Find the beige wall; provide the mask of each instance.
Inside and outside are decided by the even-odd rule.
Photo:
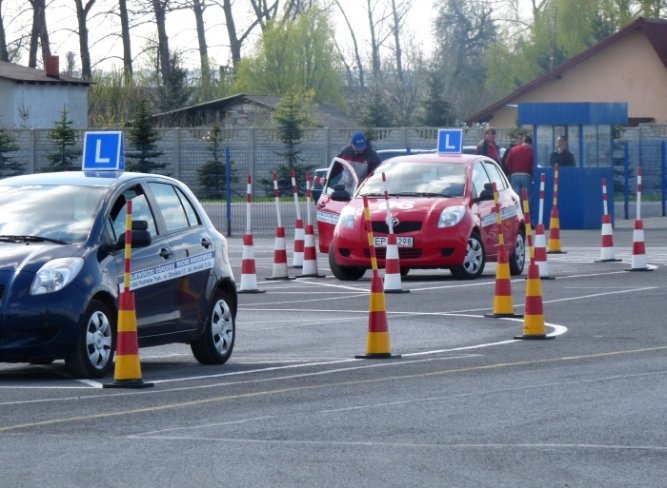
[[[628,35],[563,73],[561,78],[550,81],[512,101],[513,104],[527,102],[628,102],[628,117],[653,117],[657,123],[667,122],[667,70],[651,45],[642,32],[638,30]],[[512,127],[516,125],[517,111],[515,107],[504,107],[495,113],[491,123],[494,127]]]

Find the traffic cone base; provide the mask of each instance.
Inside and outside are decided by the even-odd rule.
[[[555,339],[555,337],[553,336],[541,335],[523,335],[521,336],[514,336],[514,339],[525,340],[544,340]]]
[[[103,388],[145,388],[155,386],[151,383],[142,381],[139,354],[137,333],[135,299],[133,292],[126,290],[120,293],[116,341],[116,355],[114,369],[114,383],[103,384]]]
[[[623,260],[615,258],[611,258],[609,259],[603,259],[595,260],[594,262],[598,263],[611,262],[620,262]]]
[[[491,318],[514,317],[522,317],[522,315],[515,315],[513,309],[513,303],[511,287],[511,278],[506,249],[502,246],[499,250],[496,272],[496,279],[493,306],[493,310],[491,314],[484,314],[485,317]]]
[[[378,359],[397,358],[401,355],[392,355],[390,351],[390,343],[384,293],[382,287],[382,281],[376,267],[374,266],[369,299],[369,311],[367,341],[367,353],[364,355],[358,355],[354,358],[363,359]]]
[[[559,251],[547,251],[547,254],[567,254],[567,251],[557,250]]]
[[[384,286],[384,293],[408,293],[410,290],[402,288],[400,269],[399,255],[396,237],[396,234],[389,234],[386,250],[385,263]]]

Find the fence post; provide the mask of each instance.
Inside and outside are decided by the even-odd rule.
[[[324,145],[323,156],[320,167],[328,166],[330,161],[329,156],[331,149],[331,128],[327,126],[324,130]]]
[[[177,128],[176,131],[176,171],[175,171],[177,179],[182,180],[182,168],[181,139],[182,133],[181,128]]]
[[[661,144],[661,167],[662,199],[661,197],[662,215],[663,217],[667,215],[666,209],[667,189],[667,140],[663,140]]]
[[[37,153],[37,129],[32,128],[34,129],[30,129],[30,138],[32,149],[31,147],[32,152],[32,156],[29,161],[29,169],[28,167],[30,173],[36,173]]]
[[[255,173],[256,153],[255,155],[256,148],[255,145],[255,128],[248,128],[248,172],[252,177],[253,181],[257,181],[257,176]]]
[[[230,237],[232,236],[232,203],[231,174],[231,151],[229,146],[225,146],[225,156],[226,172],[225,176],[226,180],[226,206],[227,228],[227,236]]]
[[[627,219],[629,218],[629,142],[625,141],[624,144],[624,160],[623,164],[624,178],[624,218]]]

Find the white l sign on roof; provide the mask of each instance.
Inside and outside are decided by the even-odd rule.
[[[84,144],[82,162],[82,170],[93,170],[98,171],[102,170],[115,171],[125,169],[124,152],[124,139],[122,131],[101,131],[97,132],[86,132],[84,136]]]
[[[462,129],[439,129],[438,134],[438,144],[437,148],[439,153],[459,154],[463,152],[463,133]]]

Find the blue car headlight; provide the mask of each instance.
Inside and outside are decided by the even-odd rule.
[[[441,213],[438,223],[438,228],[445,228],[454,226],[458,224],[463,218],[465,214],[466,210],[465,206],[461,205],[456,205],[449,207],[445,208]]]
[[[30,290],[30,295],[37,295],[55,292],[62,289],[74,280],[83,267],[84,261],[82,258],[74,257],[68,258],[60,258],[52,260],[44,264],[35,275]]]

